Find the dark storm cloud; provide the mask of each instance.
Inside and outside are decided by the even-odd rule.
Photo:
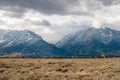
[[[34,25],[40,26],[44,26],[49,27],[51,26],[51,23],[47,20],[43,19],[42,21],[38,21],[26,20],[25,21]]]
[[[12,13],[10,16],[14,17],[15,15],[15,17],[19,17],[23,16],[25,12],[29,9],[31,9],[39,12],[45,14],[55,14],[68,15],[66,14],[73,15],[71,14],[78,15],[90,15],[90,11],[92,10],[101,9],[102,6],[109,6],[115,4],[113,3],[118,4],[119,2],[119,0],[0,0],[0,9],[6,10],[9,11],[14,12],[13,16]],[[80,5],[83,3],[87,4],[85,5],[88,9],[88,11],[87,12],[81,9],[83,9],[83,6]],[[78,7],[77,11],[76,9],[75,11],[74,7]],[[72,9],[74,10],[71,10]]]
[[[7,12],[3,14],[3,16],[9,16],[9,17],[22,18],[24,16],[24,13],[26,13],[27,12],[27,9],[26,8],[22,8],[22,7],[14,6],[14,5],[12,5],[10,6],[10,5],[7,5],[8,4],[4,5],[0,2],[0,10],[3,10]],[[1,1],[1,0],[0,0]]]
[[[76,3],[77,0],[0,0],[0,6],[4,8],[4,9],[15,10],[17,13],[18,11],[16,10],[20,10],[18,9],[17,9],[18,8],[31,9],[39,11],[43,13],[49,14],[53,14],[54,13],[55,14],[60,13],[61,14],[66,12],[64,12],[67,7],[72,7],[72,5]],[[17,7],[16,9],[15,9],[13,8]]]
[[[107,5],[112,5],[113,1],[116,1],[114,0],[98,0],[101,1],[104,5],[109,6]]]
[[[119,4],[120,2],[120,0],[98,0],[100,1],[104,4],[102,5],[109,6],[115,4]]]
[[[41,25],[50,26],[51,26],[50,22],[48,22],[48,21],[44,19],[43,21],[42,19]]]
[[[3,16],[13,17],[16,18],[20,18],[24,17],[24,12],[18,13],[20,12],[7,12],[9,13],[4,13]]]

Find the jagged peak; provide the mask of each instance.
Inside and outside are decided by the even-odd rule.
[[[33,43],[40,40],[43,40],[42,37],[35,33],[29,30],[1,30],[0,35],[0,43],[5,42],[11,42],[12,41],[14,43],[21,43],[24,42],[22,43],[27,42]]]
[[[41,36],[40,36],[34,32],[29,30],[15,30],[7,29],[9,30],[0,29],[0,33],[2,34],[3,32],[3,34],[12,33],[25,34],[29,34],[35,36],[36,34],[37,37],[42,38]]]

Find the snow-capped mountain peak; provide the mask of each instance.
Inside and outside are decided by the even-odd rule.
[[[0,30],[0,34],[1,32],[0,37],[0,56],[3,55],[8,54],[6,55],[13,53],[21,53],[21,56],[30,56],[34,57],[35,55],[35,57],[46,56],[64,56],[63,54],[67,55],[65,54],[67,53],[63,51],[55,46],[55,45],[48,43],[42,39],[43,38],[31,31],[25,30],[17,31],[19,30]]]
[[[20,31],[16,30],[1,30],[0,33],[1,33],[0,36],[0,42],[11,42],[12,41],[14,43],[24,42],[34,40],[34,42],[38,40],[41,40],[42,38],[34,33],[35,32],[32,32],[28,30],[24,30]]]
[[[117,31],[106,27],[104,28],[96,28],[90,27],[90,28],[83,30],[81,30],[67,36],[60,41],[56,44],[59,48],[63,49],[71,53],[75,53],[79,55],[86,55],[90,54],[94,55],[94,52],[96,55],[96,53],[100,54],[101,52],[110,53],[108,54],[117,53],[115,54],[119,53],[120,47],[120,31]]]

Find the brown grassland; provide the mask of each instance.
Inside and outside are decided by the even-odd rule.
[[[120,80],[120,58],[102,58],[96,59],[98,58],[92,59],[41,59],[37,58],[33,59],[19,59],[15,58],[13,59],[0,59],[0,80]]]

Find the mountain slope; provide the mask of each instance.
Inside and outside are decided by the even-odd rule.
[[[20,57],[21,56],[30,56],[34,57],[45,56],[65,56],[70,54],[65,53],[64,51],[59,49],[55,46],[52,44],[48,43],[42,39],[43,38],[31,31],[25,30],[21,31],[15,30],[0,30],[0,54],[1,56],[6,55],[17,53],[21,53]]]
[[[56,44],[58,47],[67,51],[74,54],[75,55],[91,56],[98,56],[102,53],[106,53],[104,54],[109,55],[119,56],[120,54],[120,31],[113,30],[109,28],[102,28],[98,29],[94,28],[88,28],[90,29],[85,29],[81,31],[81,30],[76,32],[76,33],[69,35],[60,41]]]

